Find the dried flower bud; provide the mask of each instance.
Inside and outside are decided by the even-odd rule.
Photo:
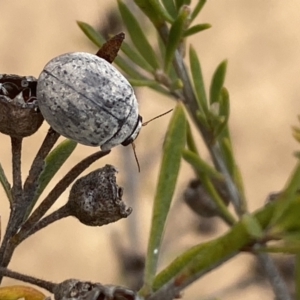
[[[135,292],[129,289],[123,287],[111,285],[103,285],[99,283],[83,282],[76,279],[69,279],[59,284],[54,288],[54,292],[55,300],[138,300],[140,299]]]
[[[79,179],[75,182],[71,189],[68,202],[66,205],[71,215],[75,216],[78,220],[86,225],[93,226],[100,226],[114,222],[122,218],[126,218],[132,211],[132,208],[127,208],[122,199],[123,189],[117,185],[115,175],[117,171],[112,165],[107,165],[102,168],[98,169]]]
[[[15,137],[23,137],[30,136],[38,130],[44,119],[38,108],[36,94],[36,90],[37,82],[35,78],[31,76],[27,76],[9,75],[5,74],[0,76],[0,132]]]
[[[219,212],[217,206],[202,184],[199,179],[195,179],[190,182],[188,187],[184,193],[184,199],[187,204],[194,212],[203,217],[209,217],[218,216]],[[228,193],[225,186],[224,182],[220,181],[212,180],[215,186],[225,204],[228,205],[229,201]]]

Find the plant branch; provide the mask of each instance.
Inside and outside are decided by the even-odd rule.
[[[11,137],[12,159],[13,182],[12,193],[11,211],[5,234],[1,245],[0,252],[0,265],[3,265],[5,253],[7,250],[7,248],[12,246],[9,242],[11,238],[18,230],[23,217],[22,210],[23,192],[22,188],[21,167],[21,162],[22,138],[18,137]],[[14,248],[12,248],[11,253],[13,253]],[[9,257],[7,264],[9,263],[10,259]],[[0,283],[2,279],[0,275]]]
[[[24,185],[24,189],[22,189],[21,170],[21,151],[22,139],[11,137],[12,145],[12,153],[13,159],[12,163],[13,167],[13,186],[12,190],[13,198],[13,202],[11,210],[11,213],[4,238],[0,250],[0,265],[5,268],[9,263],[12,255],[17,245],[11,242],[12,237],[16,234],[20,227],[26,217],[27,208],[34,197],[38,184],[38,178],[43,168],[45,158],[59,137],[59,134],[54,131],[50,128],[44,141],[33,162],[27,178]],[[0,275],[0,281],[3,279]]]
[[[22,188],[21,167],[21,157],[22,143],[23,139],[18,137],[11,137],[12,153],[12,165],[13,181],[12,194],[13,202],[13,206],[17,205],[15,204],[22,201],[22,195],[23,191]]]
[[[18,244],[19,244],[30,236],[34,234],[38,231],[59,220],[63,218],[67,217],[71,215],[69,210],[67,206],[65,205],[43,218],[36,223],[30,230],[25,232],[18,240]]]
[[[21,281],[33,284],[34,285],[38,286],[52,293],[53,293],[53,291],[57,285],[57,284],[47,281],[30,276],[15,272],[3,267],[0,267],[0,273],[1,275]]]
[[[199,121],[197,117],[196,112],[199,110],[197,102],[190,79],[190,78],[183,60],[183,56],[176,50],[174,60],[174,67],[178,76],[183,82],[183,89],[184,99],[183,101],[197,126],[199,129],[203,137],[203,139],[210,153],[213,160],[214,164],[219,171],[224,175],[226,185],[231,197],[230,197],[238,216],[242,216],[245,211],[238,191],[228,171],[221,154],[219,148],[217,144],[212,144],[211,141],[212,139],[210,134],[202,125]],[[168,40],[169,30],[166,24],[157,29],[165,42]]]
[[[99,151],[89,156],[80,162],[71,169],[56,185],[40,205],[32,214],[28,219],[23,225],[19,233],[15,237],[14,242],[18,244],[26,237],[31,230],[34,225],[38,222],[59,197],[76,178],[95,161],[109,154],[110,150],[108,151]]]
[[[24,184],[24,205],[26,205],[26,212],[24,216],[24,221],[30,213],[27,208],[28,207],[32,208],[31,203],[33,200],[38,187],[38,180],[40,175],[43,170],[45,162],[45,159],[59,138],[60,134],[55,131],[50,127],[46,136],[36,156],[33,161],[32,165],[29,171],[29,174]]]
[[[285,283],[277,268],[272,259],[267,253],[263,253],[259,252],[261,253],[256,253],[256,256],[260,264],[263,268],[267,276],[272,287],[277,300],[292,300],[291,296]]]

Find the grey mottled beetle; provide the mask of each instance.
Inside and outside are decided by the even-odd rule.
[[[138,104],[131,85],[120,72],[105,60],[95,55],[87,53],[78,52],[61,55],[51,60],[45,67],[39,77],[37,83],[37,94],[38,104],[42,114],[45,119],[55,131],[64,136],[84,145],[95,146],[100,146],[103,151],[109,150],[113,147],[121,144],[125,146],[133,142],[139,134],[142,124],[142,118],[138,112]]]

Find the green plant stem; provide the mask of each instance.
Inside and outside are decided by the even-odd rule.
[[[218,209],[220,213],[220,217],[230,226],[232,226],[236,221],[235,219],[228,209],[223,200],[218,193],[215,187],[211,181],[207,177],[203,177],[202,181],[203,187],[204,185],[208,193],[212,198]]]
[[[218,238],[209,242],[197,245],[187,251],[181,255],[167,267],[156,276],[153,287],[154,294],[150,296],[148,300],[172,299],[177,295],[185,288],[193,282],[198,279],[236,255],[242,251],[255,249],[257,242],[249,232],[243,221],[238,221],[229,232]],[[264,231],[267,227],[268,228],[271,218],[275,211],[282,204],[274,202],[253,214]],[[278,291],[278,295],[285,295],[285,289],[284,282],[279,275],[276,279],[278,287],[283,290]],[[268,276],[276,277],[273,275],[278,273],[272,267],[272,272],[268,272]],[[268,257],[261,257],[262,261],[270,266]],[[277,298],[282,300],[287,298]]]
[[[177,73],[178,77],[182,80],[183,84],[184,103],[200,131],[203,137],[205,143],[211,155],[213,162],[215,166],[224,176],[225,182],[233,205],[238,216],[241,218],[246,211],[246,206],[243,197],[241,197],[237,188],[227,168],[222,156],[221,151],[218,144],[214,143],[213,145],[211,142],[211,137],[209,133],[203,127],[198,120],[196,113],[198,111],[197,102],[192,86],[187,70],[184,63],[183,58],[177,50],[174,58],[174,67]],[[167,26],[164,24],[157,28],[157,29],[164,42],[166,43],[168,39],[169,31]],[[281,286],[284,286],[284,281],[280,277],[276,278],[281,282]],[[267,264],[268,256],[260,258],[266,262]],[[272,276],[272,275],[268,273],[268,276]],[[159,299],[158,297],[153,299]],[[270,277],[270,281],[272,280]]]
[[[240,217],[243,215],[245,207],[242,203],[242,201],[238,191],[229,173],[225,164],[218,145],[210,143],[212,139],[210,134],[200,123],[197,117],[196,113],[198,110],[198,106],[196,97],[194,93],[193,89],[186,67],[184,63],[183,58],[177,50],[174,58],[174,67],[177,73],[178,77],[182,80],[183,84],[183,91],[184,97],[183,101],[197,126],[199,129],[203,137],[203,139],[210,153],[214,163],[217,169],[224,175],[225,181],[228,191],[231,196],[231,200],[237,213]],[[164,42],[167,42],[169,33],[168,27],[165,24],[158,28],[157,28]]]

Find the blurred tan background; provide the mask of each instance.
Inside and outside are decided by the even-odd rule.
[[[251,211],[262,206],[268,193],[280,190],[296,162],[291,153],[299,148],[291,135],[291,125],[296,125],[300,107],[300,2],[295,0],[285,1],[275,0],[263,1],[229,0],[225,1],[208,1],[198,21],[213,24],[211,29],[190,39],[197,50],[201,61],[204,75],[207,85],[217,64],[226,57],[229,61],[226,84],[231,96],[231,118],[230,122],[237,160],[241,168]],[[130,222],[126,220],[100,228],[88,228],[70,217],[43,230],[26,241],[18,249],[10,265],[10,269],[57,282],[71,277],[105,283],[124,284],[118,268],[119,264],[111,242],[111,236],[117,234],[130,246],[145,252],[151,213],[151,207],[158,170],[164,133],[170,116],[166,116],[150,124],[143,129],[136,143],[142,171],[138,174],[131,150],[118,147],[106,158],[94,164],[89,170],[102,166],[106,163],[114,164],[119,170],[119,184],[125,188],[124,200],[135,208]],[[0,0],[0,73],[38,76],[43,67],[51,58],[65,52],[78,51],[96,52],[94,48],[77,27],[76,20],[84,21],[96,26],[104,25],[109,9],[116,5],[116,1],[45,0],[39,1]],[[219,291],[246,275],[253,261],[249,255],[240,255],[190,287],[184,295],[184,299],[199,299]],[[176,224],[176,236],[172,235],[172,229],[167,230],[166,254],[162,258],[164,264],[190,246],[202,240],[192,228],[197,218],[185,206],[177,204],[181,209],[174,210],[169,221],[173,229]],[[141,115],[146,120],[174,106],[174,102],[163,98],[147,89],[139,89],[138,93]],[[25,140],[23,152],[23,179],[27,176],[30,164],[49,126],[44,124],[37,134]],[[263,299],[273,299],[270,289],[255,286],[224,295],[223,299],[239,299],[242,294],[244,300]],[[0,161],[10,178],[11,174],[9,137],[0,134]],[[69,168],[96,149],[79,146],[55,179],[56,183]],[[182,191],[192,176],[191,170],[186,164],[182,164],[181,177],[176,198],[180,200]],[[8,218],[9,207],[1,188],[0,211],[3,231]],[[65,202],[68,195],[66,192],[54,208]],[[219,232],[225,232],[226,226],[219,225]],[[128,232],[132,232],[132,226],[137,231],[128,237]],[[11,284],[15,281],[6,279],[4,284]],[[131,224],[139,222],[137,226]]]

